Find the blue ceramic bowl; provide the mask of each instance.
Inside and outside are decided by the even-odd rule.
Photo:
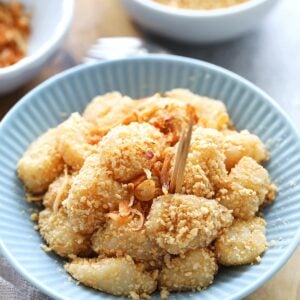
[[[219,67],[196,60],[171,56],[150,56],[101,63],[89,66],[80,66],[53,77],[26,95],[7,115],[1,123],[0,130],[0,241],[2,252],[18,272],[43,292],[56,299],[115,299],[115,297],[76,284],[63,270],[63,260],[52,254],[47,254],[40,248],[41,238],[33,227],[33,222],[29,219],[30,207],[24,200],[24,192],[16,173],[16,164],[30,143],[49,128],[58,125],[62,120],[62,114],[81,111],[93,96],[115,90],[135,98],[144,97],[157,92],[162,92],[176,87],[187,88],[197,93],[222,100],[226,105],[233,121],[238,129],[246,128],[260,137],[269,147],[271,158],[266,165],[272,179],[279,186],[279,193],[276,202],[265,210],[265,217],[267,221],[267,241],[275,240],[276,244],[267,251],[259,265],[221,269],[214,282],[208,289],[202,292],[172,294],[171,299],[208,299],[239,299],[251,293],[265,282],[281,268],[299,244],[300,238],[300,148],[299,135],[286,115],[268,95],[244,79]]]

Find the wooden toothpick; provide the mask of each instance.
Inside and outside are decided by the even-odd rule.
[[[191,140],[193,123],[194,123],[193,119],[191,116],[188,126],[183,130],[179,141],[178,148],[176,153],[174,167],[173,172],[171,177],[170,188],[170,192],[173,193],[181,193],[184,177],[184,172],[186,164],[189,148]]]

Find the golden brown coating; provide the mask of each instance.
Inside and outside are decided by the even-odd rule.
[[[163,97],[159,94],[155,94],[154,96],[139,101],[137,106],[138,112],[138,118],[140,122],[147,122],[159,129],[162,133],[166,135],[168,141],[173,145],[179,140],[182,130],[188,125],[190,117],[189,116],[189,109],[186,103],[183,102],[176,99],[170,99]]]
[[[214,253],[206,248],[200,248],[195,250],[192,250],[181,256],[171,259],[166,266],[163,267],[160,273],[159,278],[159,285],[161,288],[165,288],[170,291],[200,290],[206,287],[212,283],[215,275],[218,269]]]
[[[101,96],[98,96],[91,101],[87,106],[83,114],[83,117],[97,126],[99,130],[101,135],[104,135],[110,130],[114,127],[123,123],[133,111],[135,106],[135,102],[127,96],[123,96],[118,92],[112,92]]]
[[[58,200],[61,202],[67,198],[72,184],[73,177],[69,174],[65,175],[63,174],[55,179],[49,186],[49,187],[43,198],[43,204],[46,208],[53,209],[54,207],[54,203]]]
[[[64,165],[63,159],[58,151],[58,139],[58,133],[57,129],[51,129],[42,135],[34,142],[30,146],[18,163],[18,173],[19,177],[23,182],[29,192],[36,194],[42,193],[46,191],[50,183],[62,172]]]
[[[268,152],[260,139],[247,131],[234,131],[225,107],[221,102],[196,95],[187,90],[177,89],[167,92],[165,96],[157,95],[135,101],[116,92],[97,97],[87,107],[82,118],[77,112],[56,128],[48,131],[33,144],[19,162],[18,171],[29,192],[42,194],[29,194],[28,200],[42,200],[46,209],[39,214],[38,227],[42,236],[53,252],[73,260],[64,267],[78,281],[88,286],[114,295],[129,296],[134,299],[147,298],[156,290],[158,283],[165,300],[170,291],[201,290],[211,284],[218,269],[218,263],[228,266],[247,264],[260,261],[260,255],[266,250],[265,221],[256,216],[262,205],[271,203],[276,198],[276,186],[271,183],[268,172],[259,164],[268,158]],[[178,141],[183,131],[191,122],[191,117],[194,122],[190,146],[188,150],[185,169],[180,167],[174,176],[174,166],[179,145]],[[34,213],[31,220],[37,220],[38,214]]]
[[[231,212],[214,200],[209,200],[191,195],[173,194],[175,195],[165,195],[154,199],[152,206],[145,225],[149,237],[156,240],[159,246],[167,251],[171,254],[176,254],[183,253],[191,249],[195,249],[199,247],[206,247],[216,238],[222,228],[230,226],[233,220]]]
[[[185,170],[184,176],[183,191],[187,194],[192,194],[203,197],[209,198],[213,198],[216,190],[222,186],[227,177],[227,171],[225,165],[225,156],[222,149],[223,136],[218,130],[196,127],[193,133],[190,147]]]
[[[74,232],[72,229],[66,214],[62,208],[56,212],[54,212],[49,209],[46,209],[40,212],[38,222],[40,233],[47,243],[51,249],[61,256],[66,257],[70,255],[88,256],[92,253],[89,236],[85,236],[79,233]]]
[[[224,132],[224,148],[226,159],[225,163],[228,170],[235,166],[242,157],[247,156],[252,158],[260,163],[268,158],[268,153],[266,148],[258,136],[250,133],[246,130],[239,132],[229,130]]]
[[[235,217],[247,220],[253,217],[258,211],[260,206],[264,201],[268,195],[271,185],[268,173],[263,167],[250,157],[243,157],[230,172],[228,180],[227,186],[219,190],[217,199],[219,200],[221,204],[228,208],[233,210],[233,214]]]
[[[78,175],[73,178],[73,182],[68,197],[63,204],[67,211],[69,218],[74,230],[83,233],[91,233],[105,222],[105,214],[109,211],[117,208],[120,200],[126,198],[126,192],[120,183],[114,181],[110,175],[112,171],[104,167],[101,163],[101,156],[98,154],[93,154],[87,158]]]
[[[86,259],[76,259],[65,265],[65,269],[77,280],[87,286],[115,295],[119,295],[128,296],[132,293],[143,294],[150,294],[155,291],[157,284],[155,276],[143,270],[143,265],[139,264],[135,264],[133,260],[128,256],[120,258]]]
[[[151,125],[146,123],[135,123],[135,122],[128,125],[121,125],[114,128],[104,137],[99,144],[99,150],[104,166],[109,170],[111,170],[113,178],[121,182],[126,183],[143,174],[145,169],[151,169],[155,162],[161,158],[163,150],[165,146],[165,140],[161,132]]]
[[[86,158],[92,154],[97,152],[97,148],[92,145],[98,143],[99,139],[99,134],[97,128],[93,125],[87,121],[77,113],[73,113],[69,118],[58,127],[59,133],[59,150],[66,164],[73,168],[75,170],[79,170],[83,164]]]
[[[146,262],[154,266],[159,264],[164,252],[156,243],[155,241],[150,239],[147,235],[145,229],[137,231],[135,229],[138,225],[139,220],[135,218],[130,220],[124,224],[119,224],[113,220],[109,220],[104,228],[99,229],[92,235],[92,246],[95,252],[100,254],[102,253],[110,256],[119,255],[130,255],[135,261]]]
[[[191,105],[196,108],[198,117],[198,125],[207,128],[212,128],[220,130],[227,128],[230,122],[230,120],[224,104],[220,101],[205,97],[197,95],[188,90],[182,89],[176,89],[166,92],[166,96],[169,98],[177,99],[183,102],[183,103],[187,103]]]
[[[256,217],[247,221],[241,220],[235,220],[232,226],[225,229],[223,234],[217,238],[215,245],[215,251],[218,262],[223,265],[230,266],[248,264],[261,261],[259,257],[267,248],[265,233],[265,229],[266,223],[264,219]]]

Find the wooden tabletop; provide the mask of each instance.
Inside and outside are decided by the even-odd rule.
[[[300,42],[299,27],[300,9],[299,1],[295,0],[287,1],[272,14],[259,31],[237,41],[213,46],[185,46],[147,35],[132,22],[117,0],[77,0],[72,26],[63,46],[54,58],[33,81],[16,91],[8,95],[0,96],[0,120],[15,103],[28,91],[51,76],[75,65],[81,63],[82,58],[91,45],[100,37],[121,36],[143,36],[167,47],[170,52],[177,54],[199,58],[221,65],[242,75],[260,86],[272,95],[278,102],[290,115],[296,124],[300,126],[300,102],[299,98],[300,76],[300,63],[299,56]],[[251,300],[300,300],[300,249],[298,249],[286,265],[269,281],[246,299]],[[291,57],[292,53],[297,56],[291,64],[286,59]]]

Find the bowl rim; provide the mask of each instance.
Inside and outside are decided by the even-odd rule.
[[[160,3],[156,2],[152,0],[129,0],[147,9],[154,11],[158,13],[165,14],[170,16],[192,18],[207,18],[216,17],[231,16],[234,14],[241,13],[259,6],[267,2],[274,2],[275,3],[279,0],[252,0],[225,8],[221,8],[209,10],[196,10],[180,8],[173,7]],[[124,1],[129,1],[127,0],[121,0]]]
[[[73,16],[74,10],[74,0],[62,0],[62,10],[63,12],[61,18],[55,31],[47,41],[38,49],[33,54],[26,56],[19,61],[14,64],[0,69],[0,78],[14,73],[29,66],[36,61],[37,61],[47,53],[51,51],[56,44],[60,41],[68,29],[70,25]]]
[[[6,123],[13,117],[15,113],[30,103],[31,97],[56,82],[75,73],[85,72],[86,70],[95,69],[105,65],[121,63],[125,61],[161,61],[178,62],[190,64],[199,67],[203,67],[220,73],[242,83],[256,93],[262,96],[264,100],[268,102],[285,120],[289,126],[291,131],[300,139],[300,133],[287,114],[268,94],[248,80],[237,74],[224,68],[211,63],[191,58],[165,54],[152,54],[143,56],[112,60],[108,61],[104,61],[93,64],[80,65],[72,68],[53,76],[33,89],[23,97],[20,100],[6,115],[0,123],[0,138]],[[251,282],[247,287],[242,290],[237,292],[227,299],[237,300],[245,297],[261,286],[281,269],[298,247],[300,243],[300,228],[298,228],[293,238],[290,242],[281,256],[264,275]],[[55,299],[65,299],[60,296],[58,291],[55,290],[48,287],[37,279],[33,278],[31,274],[24,268],[10,252],[1,239],[0,240],[0,253],[3,254],[16,271],[37,288],[44,293]]]

